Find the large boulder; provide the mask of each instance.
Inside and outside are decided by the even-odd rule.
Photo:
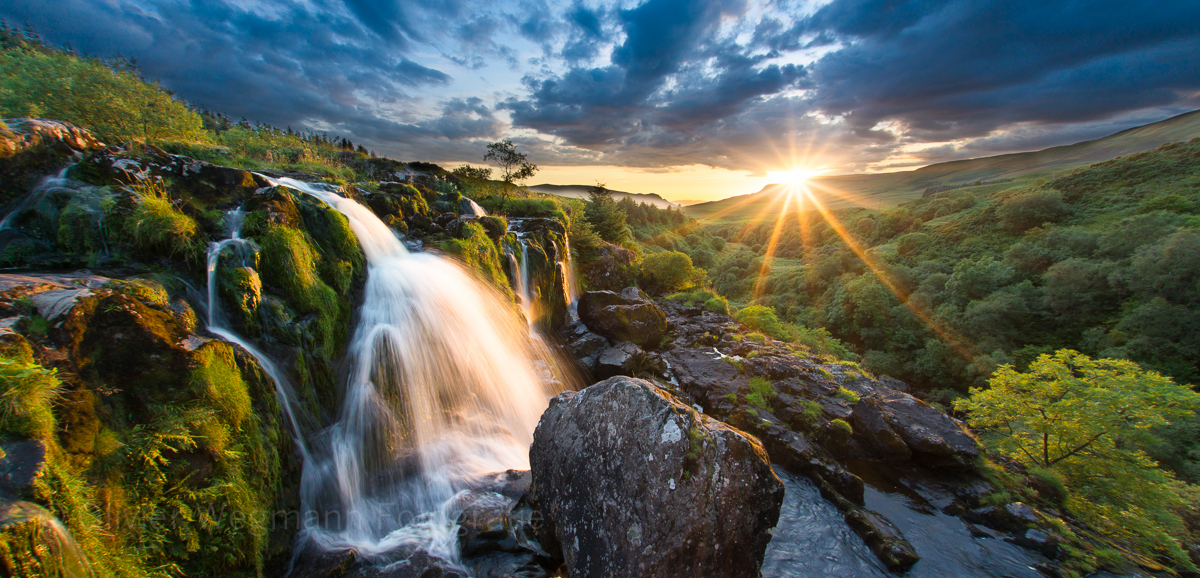
[[[925,465],[937,467],[972,468],[979,454],[978,443],[947,415],[906,393],[885,391],[863,398],[855,405],[851,418],[856,436],[875,448],[889,461],[901,463],[911,459]]]
[[[583,293],[579,301],[579,315],[584,324],[594,331],[618,341],[628,341],[646,348],[654,348],[660,345],[667,333],[668,326],[665,314],[638,289],[630,287],[618,294],[611,291],[595,291]]]
[[[693,410],[645,380],[616,376],[578,392],[567,392],[555,398],[540,420],[530,452],[533,482],[530,498],[548,521],[544,531],[559,542],[571,576],[758,576],[764,553],[779,515],[784,492],[761,444],[752,437]]]

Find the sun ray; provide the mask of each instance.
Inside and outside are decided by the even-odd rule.
[[[766,281],[775,252],[792,198],[796,195],[795,187],[790,187],[788,191],[781,195],[783,199],[783,208],[777,215],[773,231],[764,254],[758,277],[752,295],[752,302],[757,301],[765,289]]]
[[[981,369],[985,369],[975,359],[979,352],[978,348],[953,328],[937,322],[932,313],[909,300],[908,296],[890,275],[884,267],[853,238],[832,212],[819,201],[807,187],[801,187],[801,191],[811,202],[814,208],[847,245],[851,250],[868,268],[883,285],[891,292],[924,324],[966,360]]]

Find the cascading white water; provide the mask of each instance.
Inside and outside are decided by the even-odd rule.
[[[521,302],[521,306],[528,324],[532,326],[534,324],[537,313],[536,308],[536,303],[530,276],[529,266],[528,243],[524,239],[520,239],[521,251],[519,282],[519,295]]]
[[[249,241],[240,238],[240,230],[245,214],[239,207],[226,212],[225,219],[226,231],[229,237],[218,242],[210,243],[207,254],[207,329],[224,341],[241,347],[257,360],[262,368],[275,383],[277,396],[295,442],[301,453],[302,459],[308,461],[309,455],[304,433],[295,404],[295,394],[288,377],[271,359],[240,336],[227,325],[222,313],[217,293],[217,267],[222,254],[226,249],[231,249],[234,254],[229,257],[238,260],[240,265],[245,265],[249,252],[253,250]]]
[[[478,475],[529,466],[528,453],[534,429],[555,388],[541,382],[534,368],[534,343],[505,300],[452,261],[430,254],[409,254],[392,231],[365,207],[323,186],[282,178],[271,181],[314,196],[345,215],[367,258],[368,275],[358,323],[348,348],[349,377],[338,421],[321,436],[322,447],[306,462],[302,487],[307,539],[324,549],[354,548],[366,557],[382,562],[404,558],[416,547],[453,562],[458,559],[454,494]]]

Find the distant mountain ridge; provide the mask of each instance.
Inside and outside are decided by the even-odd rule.
[[[930,187],[960,188],[955,185],[996,182],[1038,174],[1070,170],[1118,157],[1153,149],[1163,144],[1200,137],[1200,109],[1153,123],[1128,129],[1098,139],[1041,150],[938,163],[910,171],[874,174],[825,176],[810,179],[815,191],[832,189],[844,195],[837,195],[827,192],[822,195],[823,202],[832,209],[856,205],[877,208],[897,205],[918,198]],[[739,214],[753,214],[774,198],[773,194],[787,185],[771,184],[755,193],[685,207],[684,212],[699,219],[719,213],[727,217],[735,205]]]
[[[565,185],[542,184],[527,187],[531,190],[570,198],[587,199],[589,191],[593,188],[593,185]],[[677,210],[684,205],[669,201],[656,194],[640,194],[608,189],[614,199],[618,201],[628,196],[638,203],[646,203],[662,209],[672,208]]]

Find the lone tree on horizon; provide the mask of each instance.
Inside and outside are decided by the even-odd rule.
[[[506,198],[509,186],[513,185],[515,181],[520,181],[532,177],[538,170],[537,166],[527,161],[526,154],[517,152],[515,144],[510,140],[506,139],[488,145],[484,160],[493,162],[499,166],[502,172],[502,179],[505,185],[501,198]]]

